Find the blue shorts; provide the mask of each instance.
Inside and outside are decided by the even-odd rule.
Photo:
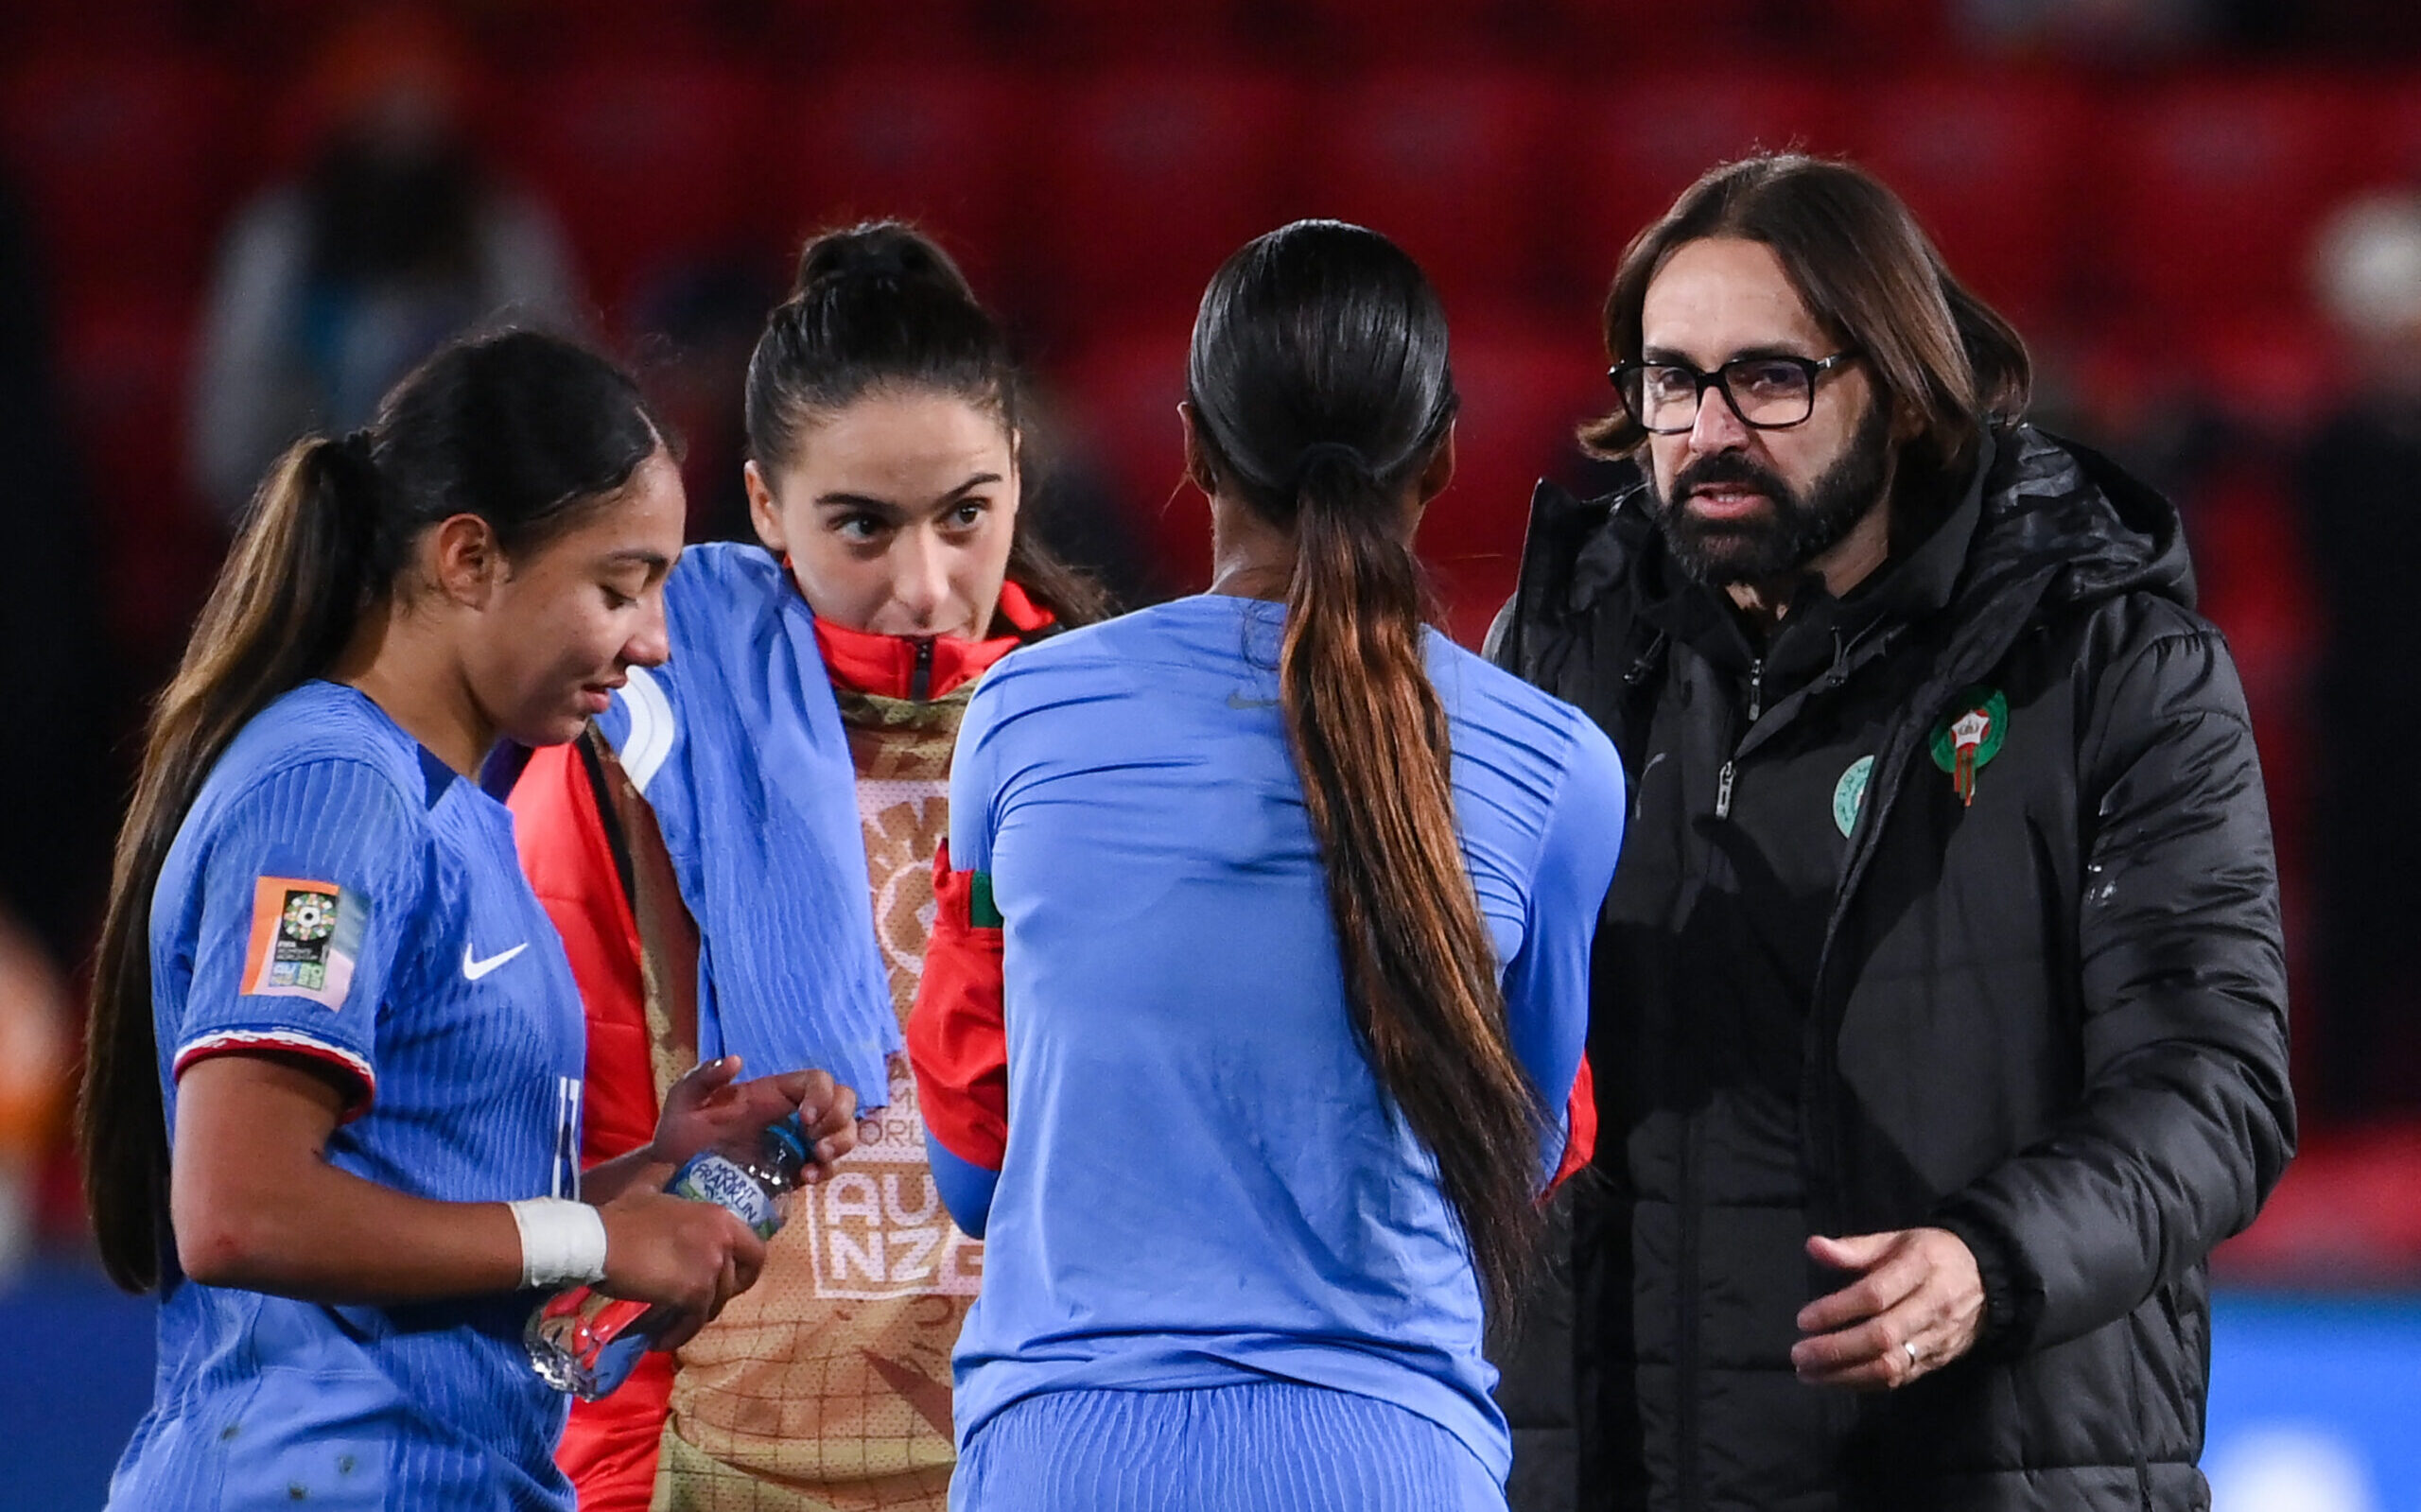
[[[1016,1402],[986,1421],[965,1445],[951,1487],[949,1507],[960,1512],[1507,1512],[1503,1487],[1467,1447],[1442,1427],[1402,1407],[1349,1393],[1280,1381],[1207,1388],[1159,1391],[1074,1390],[1042,1394]]]

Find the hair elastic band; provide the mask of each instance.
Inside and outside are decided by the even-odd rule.
[[[1288,494],[1298,493],[1314,468],[1324,463],[1339,464],[1349,469],[1358,478],[1367,479],[1375,478],[1375,473],[1362,452],[1350,444],[1332,442],[1318,442],[1306,445],[1298,455],[1289,476]]]
[[[608,1236],[598,1209],[580,1201],[549,1197],[508,1202],[523,1245],[521,1285],[524,1289],[553,1288],[568,1283],[593,1283],[604,1277]]]

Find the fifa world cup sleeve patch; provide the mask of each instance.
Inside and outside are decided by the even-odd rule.
[[[330,882],[264,876],[256,880],[250,934],[239,991],[244,995],[300,997],[335,1011],[343,1007],[366,930],[368,906],[357,891],[348,892]]]

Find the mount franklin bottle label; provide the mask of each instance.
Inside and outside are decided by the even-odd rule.
[[[693,1156],[676,1174],[667,1190],[681,1197],[716,1203],[734,1212],[761,1239],[770,1240],[780,1225],[775,1199],[754,1175],[722,1155],[707,1153]]]

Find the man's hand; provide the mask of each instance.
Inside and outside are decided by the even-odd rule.
[[[1895,1389],[1959,1358],[1972,1348],[1979,1332],[1986,1299],[1977,1264],[1963,1242],[1945,1229],[1922,1227],[1871,1235],[1808,1239],[1807,1254],[1829,1268],[1860,1273],[1856,1281],[1804,1307],[1796,1319],[1805,1337],[1792,1350],[1792,1364],[1802,1382],[1866,1389]]]

